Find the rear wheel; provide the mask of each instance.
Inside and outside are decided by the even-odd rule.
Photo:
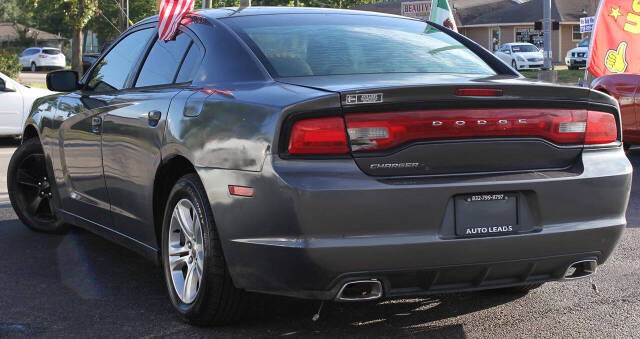
[[[35,63],[33,62],[32,61],[30,68],[31,72],[37,72],[37,67]]]
[[[171,192],[165,209],[162,239],[162,260],[168,292],[173,305],[186,322],[201,325],[221,325],[235,320],[243,314],[247,305],[247,293],[234,287],[227,269],[212,213],[204,188],[197,175],[189,174],[178,180]]]
[[[50,233],[64,233],[68,228],[57,215],[53,197],[53,183],[48,174],[44,154],[38,139],[33,138],[25,141],[14,153],[10,161],[7,176],[8,191],[12,206],[21,221],[32,230]]]

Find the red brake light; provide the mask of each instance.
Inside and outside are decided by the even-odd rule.
[[[39,58],[47,58],[47,55],[45,54],[41,54],[40,53]]]
[[[470,89],[460,89],[456,90],[456,95],[459,96],[502,96],[503,94],[503,90],[501,89],[490,89],[476,88],[472,88]]]
[[[585,136],[585,144],[605,144],[613,142],[617,139],[617,125],[614,116],[608,113],[592,111],[588,111],[587,124]]]
[[[615,120],[612,114],[597,112],[588,112],[584,110],[558,109],[462,109],[458,110],[442,110],[352,114],[345,116],[352,151],[381,151],[390,149],[411,141],[447,139],[510,137],[538,137],[562,145],[598,144],[611,142],[617,140],[617,132]]]
[[[325,118],[316,118],[297,121],[293,125],[290,137],[288,149],[290,154],[304,154],[308,155],[327,154],[347,154],[349,150],[344,122],[341,117],[329,117]]]

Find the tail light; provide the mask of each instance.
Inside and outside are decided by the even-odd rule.
[[[403,112],[354,114],[346,116],[346,123],[353,151],[378,151],[387,150],[408,142],[416,140],[510,137],[538,137],[562,145],[593,144],[605,144],[617,140],[617,128],[614,116],[608,113],[580,110],[558,109],[549,110],[533,109],[465,109],[463,110],[433,111],[413,111]]]
[[[37,57],[42,58],[47,58],[47,55],[45,54],[41,54]]]
[[[345,129],[344,121],[342,117],[328,117],[326,118],[318,118],[302,120],[298,121],[293,125],[289,141],[289,145],[288,149],[290,154],[304,154],[308,155],[325,154],[347,154],[349,151]]]
[[[440,110],[350,114],[345,117],[347,133],[345,135],[345,123],[341,117],[318,118],[297,121],[293,126],[289,143],[289,154],[347,154],[350,150],[346,139],[348,135],[352,151],[364,152],[385,151],[412,141],[452,139],[516,137],[531,137],[544,139],[559,145],[583,145],[606,144],[616,141],[618,136],[615,117],[610,113],[583,110],[561,109],[462,109],[458,110]]]

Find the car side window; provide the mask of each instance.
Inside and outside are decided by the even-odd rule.
[[[128,76],[132,68],[140,58],[143,51],[146,46],[149,39],[154,32],[154,30],[150,28],[133,32],[127,36],[122,40],[102,58],[94,68],[88,80],[87,85],[88,89],[97,92],[103,92],[123,89]]]
[[[157,40],[148,55],[141,70],[135,85],[135,87],[140,87],[162,85],[173,83],[178,69],[185,57],[187,50],[192,43],[192,39],[187,34],[183,33],[177,36],[173,41],[165,41]]]
[[[28,49],[24,51],[21,56],[23,57],[26,56],[30,55],[31,50],[29,49]]]
[[[202,58],[202,52],[198,46],[194,43],[192,43],[183,62],[175,82],[180,83],[188,82],[193,80],[194,73],[199,65]]]

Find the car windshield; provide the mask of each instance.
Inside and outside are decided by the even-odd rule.
[[[494,75],[495,71],[478,56],[459,42],[448,35],[420,21],[398,18],[362,15],[339,15],[293,14],[244,17],[224,19],[247,43],[274,77],[318,76],[348,74],[397,73],[449,73]]]
[[[50,55],[56,55],[61,54],[61,51],[56,49],[43,49],[43,53]]]
[[[587,38],[583,39],[578,45],[578,47],[589,47],[589,39]]]
[[[532,52],[538,52],[539,50],[533,45],[512,45],[512,47],[511,48],[513,53]]]

